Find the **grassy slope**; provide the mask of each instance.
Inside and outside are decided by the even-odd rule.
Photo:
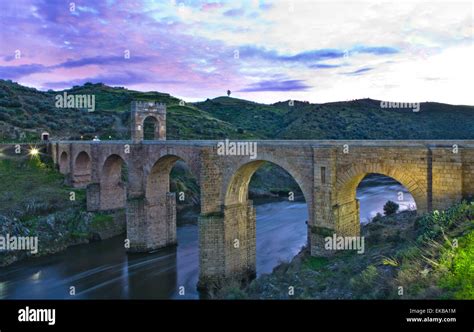
[[[216,118],[204,111],[191,105],[181,106],[178,105],[180,104],[167,107],[167,139],[219,139],[230,138],[235,139],[239,138],[244,139],[255,139],[259,137],[252,133],[239,133],[237,129],[230,123],[225,120]]]
[[[266,138],[273,138],[281,129],[286,111],[282,109],[267,105],[255,103],[248,101],[234,98],[224,97],[220,97],[212,100],[194,104],[199,108],[217,118],[232,124],[241,132],[247,132],[254,133],[257,137]]]
[[[123,227],[120,220],[116,220],[109,214],[86,212],[86,203],[85,190],[72,188],[64,184],[64,177],[53,168],[50,158],[44,155],[40,158],[27,155],[25,149],[21,155],[15,154],[12,146],[0,146],[0,182],[2,186],[0,193],[0,235],[8,234],[18,236],[38,236],[39,250],[39,255],[57,252],[62,250],[71,245],[86,242],[94,238],[109,234],[113,235],[121,232]],[[0,254],[0,266],[8,264],[31,255],[27,252],[5,252]],[[71,201],[71,192],[75,197]],[[113,215],[121,216],[117,212]]]
[[[54,170],[48,162],[42,162],[37,158],[33,158],[27,155],[25,149],[20,156],[15,155],[12,147],[0,148],[0,183],[2,183],[2,189],[0,193],[0,215],[4,215],[19,219],[28,219],[33,216],[46,215],[51,212],[77,206],[81,207],[85,207],[85,191],[73,189],[64,185],[64,179],[63,175]],[[71,191],[75,192],[76,200],[72,201],[69,199]]]

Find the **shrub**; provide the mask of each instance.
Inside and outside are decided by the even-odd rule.
[[[453,225],[460,224],[470,220],[474,220],[474,202],[468,203],[464,200],[463,202],[452,207],[444,211],[437,211],[437,210],[418,219],[415,224],[418,234],[418,241],[423,242],[430,239],[437,239],[445,230],[449,230]]]
[[[454,249],[453,253],[449,252],[445,253],[445,262],[449,270],[448,274],[443,277],[440,282],[441,287],[454,291],[455,298],[460,299],[474,299],[474,263],[473,265],[474,257],[474,232],[472,232],[462,239],[459,247]]]
[[[372,222],[379,222],[381,221],[383,217],[381,213],[377,212],[379,213],[375,214],[377,215],[373,217]]]
[[[350,283],[351,287],[356,295],[361,298],[370,298],[374,297],[373,291],[377,289],[376,284],[379,274],[377,269],[374,265],[370,265],[358,275],[350,279]]]
[[[391,215],[397,213],[398,209],[399,209],[399,205],[392,201],[387,201],[383,208],[385,216],[386,215]]]

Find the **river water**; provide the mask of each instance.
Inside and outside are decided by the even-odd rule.
[[[141,254],[127,255],[123,245],[124,236],[89,244],[72,247],[61,253],[19,262],[0,270],[0,299],[101,299],[156,298],[195,299],[199,298],[196,288],[199,273],[198,260],[198,228],[195,222],[180,225],[177,230],[178,246],[161,250],[151,254]],[[282,262],[291,260],[307,242],[307,228],[305,222],[308,218],[308,209],[304,202],[277,201],[257,205],[257,275],[271,272],[273,268]],[[357,196],[360,201],[361,223],[367,222],[378,212],[383,212],[383,205],[388,199],[397,202],[402,211],[413,206],[413,199],[403,186],[389,178],[371,174],[362,181],[357,191]]]

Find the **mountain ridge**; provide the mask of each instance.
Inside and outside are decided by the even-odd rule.
[[[131,100],[146,100],[167,103],[167,135],[169,139],[340,139],[469,139],[474,137],[474,106],[445,104],[434,102],[420,102],[420,112],[415,112],[409,108],[381,108],[379,100],[368,98],[354,100],[325,103],[311,103],[304,101],[281,101],[270,104],[263,104],[238,98],[222,96],[197,102],[183,104],[182,100],[167,93],[152,91],[144,92],[109,86],[102,83],[88,83],[68,89],[55,91],[42,91],[7,80],[0,80],[0,141],[24,141],[38,137],[41,131],[49,131],[52,138],[71,139],[89,139],[97,135],[103,139],[129,139],[130,106]],[[95,96],[96,112],[77,109],[57,109],[54,104],[54,96],[64,92],[71,94],[91,94]]]

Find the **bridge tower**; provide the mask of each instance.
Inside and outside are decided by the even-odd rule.
[[[139,142],[144,140],[144,123],[148,118],[152,118],[154,122],[154,140],[166,140],[166,105],[161,103],[145,101],[132,101],[131,106],[131,121],[132,125],[131,130],[131,137],[133,142]]]

